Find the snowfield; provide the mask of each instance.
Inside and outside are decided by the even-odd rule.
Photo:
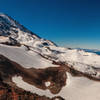
[[[31,67],[35,68],[39,68],[54,67],[55,66],[56,68],[56,65],[53,65],[51,61],[45,59],[36,53],[32,51],[32,52],[25,50],[28,49],[23,46],[21,47],[16,47],[4,45],[0,44],[0,54],[1,54],[13,61],[17,62],[17,63],[26,68],[33,68]]]
[[[52,52],[51,54],[47,53],[49,54],[45,54],[45,52],[42,52],[43,55],[47,57],[52,57],[50,58],[58,62],[64,62],[64,63],[69,65],[69,67],[72,67],[77,70],[81,72],[91,74],[91,76],[98,78],[100,78],[100,55],[98,55],[94,53],[86,52],[82,50],[72,49],[63,48],[59,47],[50,46],[50,49],[53,51],[55,51],[59,53]],[[55,58],[56,56],[56,60]]]
[[[66,61],[78,62],[84,64],[91,65],[89,66],[94,66],[98,68],[100,68],[100,56],[94,53],[84,52],[86,51],[74,49],[72,50],[68,50],[64,53],[66,54],[61,54],[62,58],[61,60],[66,60],[64,61],[68,60]]]
[[[57,95],[52,94],[49,90],[42,90],[37,88],[32,85],[29,84],[22,80],[24,79],[20,76],[16,76],[12,77],[12,81],[19,87],[25,90],[29,91],[33,93],[36,93],[42,96],[45,95],[49,97],[59,96],[63,96],[62,97],[66,99],[64,100],[99,100],[100,98],[100,94],[99,96],[100,90],[100,82],[93,81],[88,79],[84,77],[72,77],[70,73],[65,73],[67,74],[69,79],[68,80],[70,80],[70,82],[68,81],[68,85],[67,85],[64,87],[62,89]],[[66,81],[67,84],[67,80]]]

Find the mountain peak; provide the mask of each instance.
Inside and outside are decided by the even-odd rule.
[[[19,42],[26,42],[27,40],[27,42],[31,40],[33,40],[34,36],[35,36],[36,39],[39,38],[39,37],[30,31],[22,25],[20,24],[12,18],[10,17],[6,14],[0,13],[0,36],[3,36],[13,38],[13,39],[18,41]]]
[[[26,28],[15,20],[6,14],[0,13],[0,36],[3,36],[1,37],[0,38],[0,43],[4,42],[8,43],[9,42],[11,44],[19,43],[20,44],[31,45],[31,47],[34,43],[38,42],[36,43],[40,43],[40,44],[45,42],[50,45],[56,45],[50,41],[43,39],[42,39],[37,35]]]
[[[4,21],[5,19],[5,23],[6,22],[12,25],[17,26],[15,24],[15,20],[6,14],[2,13],[0,13],[0,22]]]
[[[3,13],[0,12],[0,16],[9,16],[7,14]]]

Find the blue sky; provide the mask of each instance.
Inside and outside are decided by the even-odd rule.
[[[0,0],[0,12],[8,14],[10,16],[11,16],[22,24],[29,29],[37,34],[41,37],[54,41],[57,44],[61,46],[70,47],[76,47],[91,48],[100,49],[100,0]]]

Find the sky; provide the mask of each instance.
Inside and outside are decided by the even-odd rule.
[[[100,49],[100,6],[100,0],[0,0],[0,12],[3,13],[7,14],[22,24],[30,30],[32,31],[41,37],[45,38],[46,39],[54,41],[57,45],[67,47],[77,48],[78,47],[83,48],[87,48]]]

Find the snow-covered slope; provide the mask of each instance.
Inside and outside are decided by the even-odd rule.
[[[15,41],[22,44],[25,44],[32,45],[36,42],[34,41],[43,41],[48,43],[46,44],[54,45],[52,42],[44,40],[45,39],[42,39],[34,33],[30,31],[22,25],[20,24],[16,21],[7,15],[5,14],[0,14],[0,35],[6,37],[10,38],[9,39],[9,41],[8,40],[7,38],[7,42],[16,42]],[[2,42],[4,41],[1,41],[2,39],[1,37],[0,41],[0,42]],[[11,43],[13,44],[15,43]]]
[[[31,67],[36,68],[38,68],[36,69],[40,68],[53,67],[57,65],[53,65],[52,62],[42,57],[38,54],[32,51],[31,53],[31,51],[27,51],[27,48],[25,46],[17,47],[7,46],[0,44],[0,54],[1,54],[10,59],[13,61],[17,62],[17,63],[26,68],[33,68]]]
[[[56,55],[58,63],[60,61],[64,62],[70,66],[71,67],[75,68],[75,69],[84,73],[87,73],[92,75],[92,76],[100,78],[100,71],[99,73],[100,67],[100,55],[98,55],[94,53],[92,53],[86,52],[82,50],[73,49],[71,50],[67,50],[62,53]]]

